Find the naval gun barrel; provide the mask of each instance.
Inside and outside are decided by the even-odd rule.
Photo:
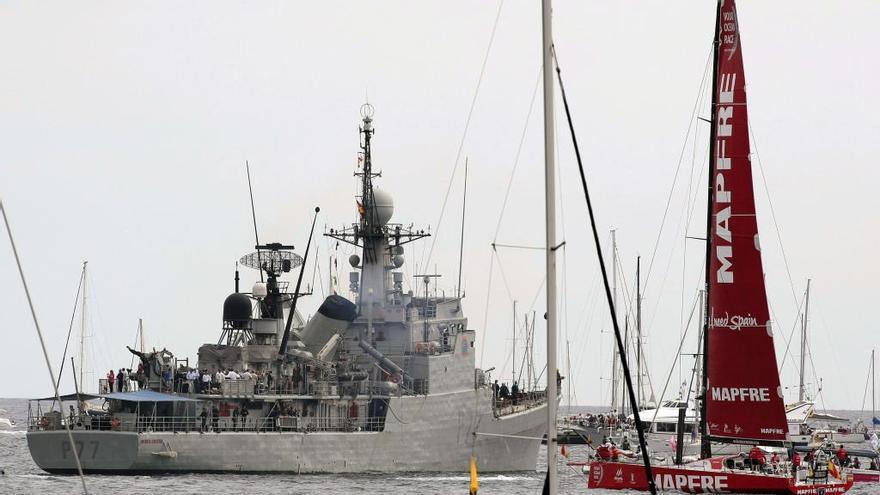
[[[366,352],[377,361],[380,366],[387,371],[399,374],[406,380],[411,382],[412,378],[400,367],[390,359],[383,354],[368,343],[366,340],[360,339],[358,345]]]

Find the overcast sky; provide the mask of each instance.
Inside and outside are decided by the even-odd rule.
[[[250,160],[261,240],[305,245],[312,210],[320,205],[319,229],[354,222],[358,111],[367,96],[375,108],[374,166],[384,172],[377,184],[395,196],[395,221],[430,229],[436,236],[408,247],[406,274],[437,268],[447,292],[454,288],[458,260],[462,167],[460,162],[439,232],[438,221],[498,6],[497,2],[218,2],[4,2],[0,8],[0,194],[8,211],[56,371],[62,353],[82,261],[90,260],[88,368],[97,374],[128,365],[138,317],[144,318],[148,344],[194,358],[198,345],[220,337],[222,300],[232,290],[234,262],[254,247],[244,162]],[[807,278],[812,278],[810,388],[823,378],[822,400],[830,408],[861,408],[871,348],[880,342],[870,311],[877,303],[880,198],[876,38],[880,3],[871,0],[844,2],[741,0],[738,5],[755,153],[764,169],[755,171],[760,231],[779,362],[783,360]],[[714,1],[560,1],[555,2],[555,39],[606,249],[616,227],[624,279],[632,292],[637,254],[643,257],[645,355],[659,396],[700,283],[702,244],[683,237],[704,235],[704,189],[708,127],[691,115],[709,117],[703,80],[714,22]],[[465,311],[478,334],[483,367],[510,376],[512,299],[520,311],[544,311],[542,252],[490,248],[491,242],[537,246],[544,242],[541,92],[527,121],[540,67],[540,12],[538,2],[508,1],[504,5],[462,154],[470,160],[464,260]],[[610,329],[571,145],[559,113],[560,237],[566,240],[560,354],[569,339],[576,403],[599,404],[609,401]],[[8,243],[0,242],[0,317],[6,338],[0,349],[0,396],[33,397],[48,394],[49,383]],[[327,259],[336,246],[320,238],[317,258],[322,270],[302,312],[312,314],[327,290]],[[788,399],[796,397],[798,340],[793,341],[782,371]],[[535,356],[539,370],[544,364],[544,328],[539,316]],[[524,140],[506,208],[501,208],[522,135]],[[248,289],[258,274],[243,268],[243,286]],[[685,353],[696,347],[693,325],[686,338]],[[674,396],[680,373],[675,369],[667,396]],[[661,221],[671,189],[671,202],[661,234]],[[340,269],[349,252],[340,250]]]

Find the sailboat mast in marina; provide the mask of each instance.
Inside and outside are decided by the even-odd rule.
[[[555,150],[553,94],[552,35],[552,15],[551,0],[542,0],[542,49],[544,121],[545,193],[545,253],[546,257],[547,359],[547,457],[548,468],[547,481],[548,494],[555,495],[558,485],[556,468],[557,460],[557,435],[556,428],[557,406],[557,367],[556,324],[557,320],[556,289],[556,256],[555,171]]]

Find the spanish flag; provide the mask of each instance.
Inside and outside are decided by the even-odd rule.
[[[566,458],[569,458],[569,452],[567,449],[565,444],[564,443],[561,447],[561,455]]]
[[[477,495],[479,485],[477,471],[477,465],[475,456],[470,456],[470,478],[469,495]]]
[[[363,204],[359,201],[356,201],[357,206],[357,210],[362,217],[365,213],[365,208]]]
[[[828,463],[828,472],[834,477],[841,480],[841,476],[836,464],[829,460]]]

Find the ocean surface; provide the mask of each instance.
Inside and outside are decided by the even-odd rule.
[[[243,475],[229,474],[215,475],[205,474],[138,476],[86,476],[86,483],[90,494],[158,495],[218,494],[323,494],[467,494],[470,479],[466,472],[437,474],[431,473],[335,475]],[[28,451],[25,435],[27,411],[27,401],[23,399],[0,399],[0,406],[17,424],[14,430],[0,430],[0,468],[6,473],[0,476],[0,494],[52,494],[73,495],[83,492],[78,477],[50,475],[40,470],[33,462]],[[541,494],[546,468],[546,451],[541,451],[535,471],[480,476],[480,495],[501,494]],[[560,458],[558,469],[561,493],[570,494],[587,493],[586,478],[579,467],[566,466],[566,462],[587,458],[589,446],[569,446],[570,459]],[[858,484],[850,493],[857,495],[880,495],[880,486]],[[617,491],[604,491],[606,495],[623,495]]]

